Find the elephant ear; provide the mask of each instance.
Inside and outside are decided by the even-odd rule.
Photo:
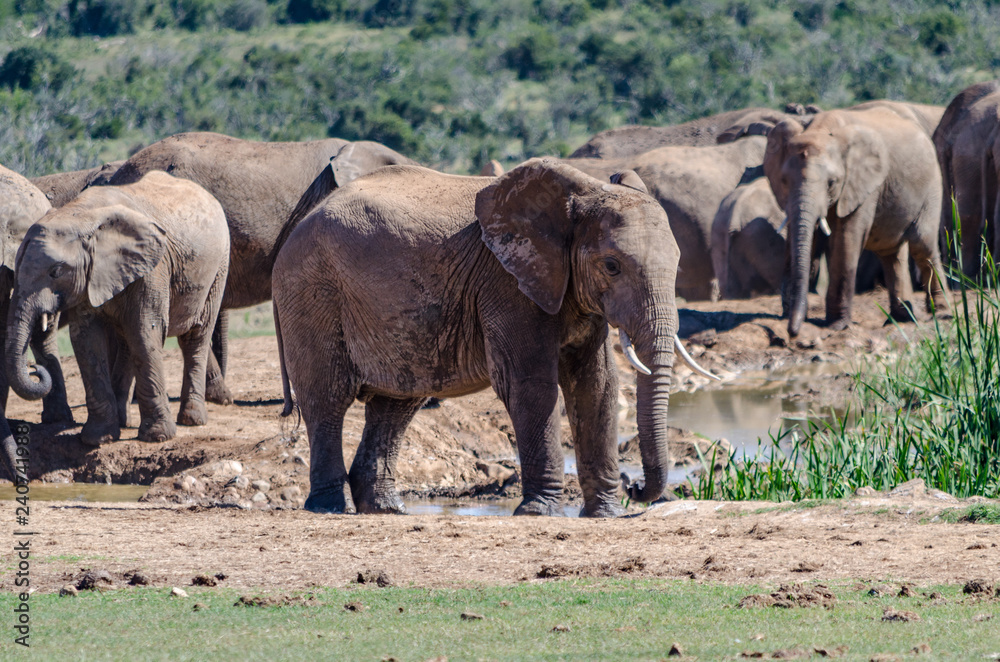
[[[560,308],[567,289],[570,271],[570,247],[573,237],[572,198],[594,190],[601,185],[598,181],[572,167],[553,160],[535,158],[507,172],[477,194],[475,212],[482,229],[482,239],[508,272],[517,279],[520,290],[548,314],[556,314]]]
[[[612,174],[610,178],[611,183],[628,187],[639,191],[648,194],[648,190],[645,184],[639,176],[634,170],[627,170],[625,171]]]
[[[88,277],[88,297],[92,306],[99,307],[126,288],[130,284],[150,273],[163,257],[166,247],[166,235],[162,228],[149,217],[125,206],[115,205],[106,211],[102,222],[90,238],[88,244],[90,255],[90,271]]]
[[[366,175],[382,167],[393,165],[419,165],[412,160],[377,142],[365,141],[347,143],[331,160],[330,164],[337,187],[342,187],[355,179]]]
[[[787,202],[788,192],[782,183],[781,172],[788,153],[788,141],[804,131],[803,126],[797,121],[788,119],[780,122],[772,129],[768,136],[763,165],[765,175],[768,179],[779,206],[784,209]]]
[[[836,205],[837,216],[843,218],[856,211],[867,198],[881,185],[888,173],[888,153],[884,143],[876,132],[866,127],[854,126],[849,134],[846,147],[844,184]]]

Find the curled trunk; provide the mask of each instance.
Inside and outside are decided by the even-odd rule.
[[[38,365],[34,366],[33,373],[39,380],[33,380],[29,371],[27,356],[30,337],[39,317],[37,307],[22,300],[14,302],[10,310],[7,329],[7,340],[5,350],[6,373],[12,389],[21,397],[28,400],[37,400],[48,394],[52,384],[50,376],[45,368]]]

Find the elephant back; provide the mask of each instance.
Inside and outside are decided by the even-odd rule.
[[[2,262],[4,268],[12,270],[17,250],[28,228],[52,208],[43,192],[21,175],[0,165],[0,235]]]

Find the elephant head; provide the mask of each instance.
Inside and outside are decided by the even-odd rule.
[[[56,314],[67,309],[79,307],[100,307],[133,282],[149,273],[160,262],[166,247],[165,234],[152,218],[120,204],[89,209],[72,203],[66,207],[51,212],[29,229],[17,254],[14,293],[7,320],[6,369],[12,387],[19,396],[28,399],[42,398],[51,386],[50,377],[41,365],[35,367],[38,383],[30,379],[27,363],[28,341],[37,326],[44,333]]]
[[[476,214],[482,229],[482,239],[508,272],[516,278],[520,290],[550,316],[600,316],[619,331],[622,345],[638,370],[638,424],[645,480],[644,487],[631,487],[632,497],[639,501],[650,502],[662,495],[670,465],[667,443],[667,413],[674,358],[673,348],[678,321],[674,287],[680,253],[662,207],[649,195],[636,173],[629,171],[614,178],[620,185],[604,184],[570,166],[548,159],[533,159],[508,172],[476,195]]]
[[[779,123],[769,135],[764,163],[764,170],[778,203],[786,212],[788,231],[787,249],[790,257],[789,310],[789,334],[798,335],[806,314],[814,232],[817,226],[828,236],[843,218],[854,213],[882,183],[888,171],[889,158],[884,144],[872,129],[847,122],[836,113],[828,113],[820,116],[805,130],[801,124],[790,120]]]

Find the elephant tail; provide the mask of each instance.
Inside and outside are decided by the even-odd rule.
[[[282,337],[280,327],[278,308],[276,301],[272,301],[273,315],[278,351],[284,402],[284,406],[280,417],[288,417],[293,411],[295,406],[293,401],[290,384],[288,377],[285,360]]]

